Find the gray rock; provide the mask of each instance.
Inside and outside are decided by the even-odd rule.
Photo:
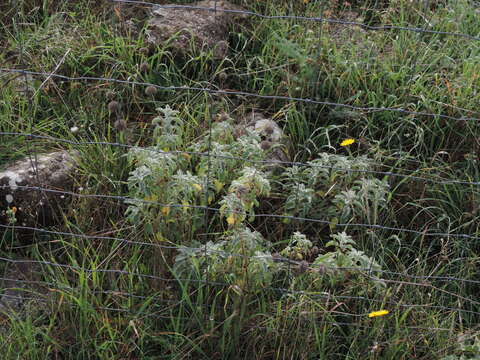
[[[47,225],[52,223],[63,204],[67,204],[67,198],[65,194],[41,190],[40,188],[51,190],[70,191],[73,183],[77,152],[58,151],[52,153],[33,155],[9,165],[0,173],[0,224],[12,224],[12,208],[14,212],[15,225],[25,226]]]
[[[213,50],[213,56],[218,59],[224,58],[228,50],[228,45],[227,38],[230,27],[235,19],[246,18],[245,14],[234,13],[221,11],[222,10],[243,10],[240,6],[234,5],[226,1],[220,1],[206,0],[191,4],[189,6],[215,9],[218,11],[208,10],[177,8],[157,8],[152,11],[152,16],[147,22],[147,41],[152,44],[157,45],[162,44],[167,41],[175,49],[177,53],[183,54],[190,53],[194,48],[208,50]]]
[[[276,121],[268,118],[260,112],[253,111],[238,119],[238,124],[235,133],[241,135],[247,129],[256,132],[260,137],[262,141],[261,144],[262,149],[267,152],[267,160],[273,163],[266,168],[272,170],[286,165],[281,163],[290,161],[288,154],[288,141],[283,131],[277,123]]]

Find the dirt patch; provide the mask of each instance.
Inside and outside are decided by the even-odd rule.
[[[4,276],[0,282],[0,313],[9,314],[13,312],[18,316],[22,316],[26,311],[46,309],[46,297],[48,293],[48,289],[43,284],[41,280],[41,269],[38,264],[32,263],[27,261],[15,263],[6,270]]]

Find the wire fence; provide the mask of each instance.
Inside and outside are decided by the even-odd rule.
[[[425,177],[414,175],[413,174],[421,170],[411,170],[405,169],[404,172],[411,172],[411,174],[405,174],[388,171],[383,171],[364,169],[359,169],[345,168],[325,165],[321,165],[310,162],[287,161],[277,160],[256,160],[245,158],[216,154],[215,157],[230,160],[240,160],[248,163],[262,165],[275,165],[290,166],[309,167],[326,169],[352,173],[361,173],[378,175],[395,178],[401,178],[416,181],[447,185],[452,184],[478,186],[480,182],[465,181],[448,179],[439,177]],[[73,145],[101,145],[140,150],[145,149],[141,147],[123,143],[108,142],[100,141],[78,141],[49,136],[28,133],[16,132],[0,132],[0,135],[24,137],[28,139],[38,139],[49,140],[53,142],[62,143]],[[180,155],[185,154],[206,157],[210,156],[208,152],[182,151],[168,151],[157,149],[148,149],[149,152],[164,154]],[[388,165],[371,163],[375,165],[389,167]]]
[[[479,240],[480,237],[467,234],[447,233],[434,233],[426,231],[420,231],[404,228],[398,228],[373,224],[351,223],[338,223],[326,220],[294,216],[264,213],[254,214],[258,218],[272,218],[294,220],[305,222],[319,223],[327,225],[334,225],[340,227],[360,227],[410,233],[424,237],[434,236],[439,237],[466,238],[465,239]],[[49,192],[53,193],[87,198],[110,199],[120,200],[132,203],[140,203],[157,205],[162,207],[195,209],[206,210],[220,213],[221,209],[202,205],[178,204],[162,203],[149,200],[133,198],[125,196],[120,196],[97,194],[85,194],[56,190],[43,187],[37,187],[16,185],[15,190],[32,190],[42,192]],[[0,188],[4,188],[11,189],[11,185],[2,185]],[[232,210],[233,213],[242,214],[241,210]],[[22,228],[17,226],[17,228]]]
[[[73,77],[61,75],[53,73],[38,72],[18,69],[12,69],[0,68],[0,72],[7,72],[18,73],[26,75],[32,75],[45,76],[62,79],[68,81],[100,81],[147,87],[152,86],[158,89],[176,91],[190,91],[205,92],[220,95],[229,95],[251,97],[270,100],[279,100],[293,102],[300,102],[315,105],[322,105],[336,107],[340,107],[365,112],[379,112],[384,111],[397,112],[410,115],[431,117],[457,121],[480,121],[480,118],[468,117],[456,117],[438,113],[431,113],[418,111],[414,111],[401,108],[385,107],[361,107],[343,103],[339,103],[295,97],[275,95],[264,95],[242,91],[183,86],[163,86],[152,83],[118,79],[87,76]]]
[[[316,290],[300,290],[290,287],[266,286],[263,290],[288,298],[305,296],[324,305],[323,315],[328,315],[328,321],[310,320],[337,326],[349,326],[370,327],[362,323],[356,323],[355,319],[365,319],[369,313],[338,311],[336,305],[353,301],[366,303],[371,309],[388,308],[393,312],[404,308],[434,311],[444,314],[469,314],[480,320],[480,303],[472,297],[466,297],[454,291],[467,286],[480,286],[480,280],[475,280],[475,272],[470,279],[442,274],[419,275],[408,270],[403,272],[380,269],[373,267],[353,267],[329,266],[303,260],[296,260],[276,254],[260,255],[248,255],[213,249],[207,249],[206,245],[188,247],[183,244],[162,243],[149,241],[138,241],[130,238],[83,233],[78,229],[74,232],[57,230],[53,227],[30,226],[4,223],[0,228],[11,234],[26,232],[48,236],[44,243],[68,242],[72,239],[99,240],[102,244],[145,247],[176,251],[183,249],[197,252],[207,258],[219,257],[226,261],[232,256],[248,260],[267,259],[284,265],[289,277],[296,273],[340,272],[346,275],[354,273],[361,278],[403,288],[412,287],[453,299],[457,307],[438,305],[433,301],[422,303],[409,303],[413,300],[400,292],[394,295],[381,294],[375,297],[343,295],[339,293]],[[344,108],[364,113],[391,112],[422,118],[440,119],[457,122],[478,122],[480,118],[465,116],[457,117],[439,113],[412,110],[396,107],[364,107],[315,99],[274,95],[264,95],[246,91],[184,86],[163,86],[149,82],[92,76],[70,76],[57,74],[58,66],[51,72],[42,72],[25,69],[0,68],[0,72],[19,75],[23,77],[36,76],[44,78],[41,87],[49,81],[113,83],[146,87],[152,86],[166,92],[180,92],[189,91],[235,97],[255,98],[313,105]],[[9,189],[13,192],[31,192],[64,197],[114,201],[120,204],[133,203],[155,205],[159,207],[203,210],[207,213],[220,214],[221,208],[202,205],[175,203],[165,203],[120,195],[78,192],[67,189],[55,189],[44,185],[38,178],[38,156],[34,141],[51,143],[57,146],[68,145],[74,148],[93,145],[128,149],[143,149],[142,147],[116,142],[61,138],[32,132],[1,131],[0,136],[22,138],[31,143],[31,155],[32,173],[37,175],[37,186],[14,184],[0,185],[0,189]],[[231,289],[235,284],[215,280],[209,274],[203,279],[177,277],[173,274],[162,276],[117,268],[89,267],[78,264],[71,264],[48,260],[19,259],[13,257],[0,257],[0,262],[7,267],[21,265],[40,266],[45,273],[55,272],[57,268],[77,276],[90,278],[95,274],[134,278],[140,281],[155,281],[181,287],[195,286],[216,287]],[[217,157],[222,159],[237,160],[259,167],[269,164],[284,166],[316,167],[348,173],[358,173],[385,178],[389,181],[412,181],[446,186],[451,185],[478,188],[480,181],[457,180],[419,175],[418,171],[402,172],[345,168],[318,165],[308,162],[269,160],[256,160],[248,158],[213,154],[211,148],[204,152],[186,151],[166,151],[151,148],[147,150],[163,154],[180,155],[185,154],[208,158]],[[191,309],[199,306],[209,308],[211,304],[186,302],[186,300],[171,300],[154,291],[149,295],[126,292],[120,289],[95,289],[92,294],[111,298],[113,305],[121,303],[123,307],[108,307],[91,305],[99,311],[124,312],[140,318],[150,316],[166,319],[171,318],[174,311],[180,307]],[[404,228],[370,223],[338,223],[328,219],[285,215],[273,213],[255,213],[254,219],[288,220],[311,224],[319,224],[354,230],[363,229],[383,231],[386,235],[404,233],[423,239],[431,237],[430,244],[457,239],[472,241],[480,240],[478,233],[465,233],[454,230],[449,232],[431,231],[428,223],[421,229]],[[390,25],[374,26],[356,22],[328,18],[285,15],[268,15],[247,11],[210,8],[186,5],[160,5],[147,2],[123,0],[108,0],[112,3],[120,3],[183,10],[219,11],[243,14],[269,20],[300,20],[360,27],[368,30],[401,31],[459,37],[474,41],[480,40],[478,36],[432,29]],[[5,284],[0,299],[0,310],[7,299],[24,302],[33,301],[48,303],[48,293],[78,293],[82,286],[75,286],[80,280],[68,275],[56,282],[19,279],[6,275],[0,279]],[[452,328],[407,326],[407,329],[422,329],[430,331],[452,331]],[[25,297],[17,292],[36,292],[37,296]],[[138,305],[148,300],[153,306],[146,309]],[[41,291],[29,289],[29,285],[41,287]],[[126,298],[136,300],[125,304],[120,300]],[[27,246],[37,247],[43,243],[39,241]],[[190,317],[179,317],[175,315],[176,319],[188,321]],[[33,110],[33,96],[29,96],[30,106]],[[306,317],[320,312],[306,312]],[[211,121],[207,132],[213,129]],[[476,111],[464,109],[472,114]]]
[[[271,20],[292,20],[311,21],[350,26],[354,26],[369,30],[396,30],[439,35],[442,35],[465,38],[471,40],[480,40],[480,37],[462,33],[435,30],[431,29],[414,27],[390,25],[374,26],[359,22],[321,17],[310,17],[294,15],[268,15],[259,13],[252,11],[229,9],[224,8],[221,6],[210,7],[190,5],[166,5],[149,2],[130,0],[108,0],[114,3],[119,3],[135,5],[144,5],[149,7],[153,7],[161,9],[198,10],[208,12],[221,12],[245,15]]]

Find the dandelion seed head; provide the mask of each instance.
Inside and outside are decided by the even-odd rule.
[[[115,121],[114,126],[117,131],[123,131],[127,129],[127,124],[125,120],[123,119],[119,119]]]
[[[146,62],[142,62],[144,63],[141,63],[139,67],[140,71],[144,73],[148,72],[150,68],[148,63]]]

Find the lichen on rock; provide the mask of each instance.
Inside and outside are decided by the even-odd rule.
[[[53,220],[57,214],[60,205],[66,201],[66,196],[60,191],[70,191],[73,184],[73,173],[76,167],[76,158],[79,152],[58,151],[45,154],[32,155],[6,166],[0,173],[0,225],[9,223],[6,211],[15,207],[16,224],[22,226],[34,226],[38,223],[46,225]],[[58,193],[46,190],[58,190]]]
[[[195,49],[212,50],[214,58],[220,59],[226,56],[228,49],[228,33],[234,19],[244,18],[247,16],[240,12],[243,8],[225,1],[218,1],[206,0],[191,4],[187,7],[171,6],[173,7],[157,7],[152,10],[152,15],[147,22],[147,28],[146,33],[148,42],[155,45],[160,45],[169,40],[169,45],[180,54],[185,54],[191,52]]]

